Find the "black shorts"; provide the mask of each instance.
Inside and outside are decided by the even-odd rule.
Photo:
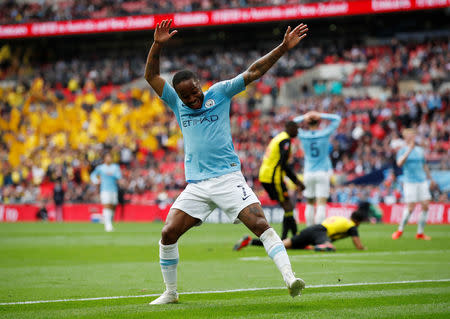
[[[278,201],[279,203],[283,203],[288,197],[287,189],[286,185],[282,182],[280,183],[261,183],[264,188],[269,195],[270,199]]]
[[[327,229],[323,225],[317,224],[319,225],[313,225],[308,227],[304,229],[297,235],[292,238],[292,249],[302,249],[309,245],[317,245],[322,244],[326,242],[331,242],[331,241],[327,234]]]

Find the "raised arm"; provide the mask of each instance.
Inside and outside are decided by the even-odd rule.
[[[160,56],[162,48],[167,41],[178,32],[175,30],[169,33],[170,26],[173,20],[164,20],[157,24],[154,34],[154,41],[148,54],[145,70],[145,78],[146,80],[159,96],[162,96],[165,81],[160,75]]]
[[[307,115],[300,115],[302,116],[298,116],[293,119],[293,121],[297,123],[298,124],[304,121],[307,121],[307,117],[308,119]]]
[[[322,114],[316,111],[310,111],[305,114],[294,118],[293,121],[299,124],[299,123],[304,122],[308,123],[310,119],[314,119],[319,120],[321,115]]]
[[[322,135],[332,134],[338,127],[341,121],[341,117],[338,114],[320,113],[315,111],[311,111],[301,116],[297,116],[293,121],[297,123],[305,122],[307,123],[311,120],[317,120],[317,121],[321,119],[329,120],[331,123],[324,129],[319,133]],[[299,134],[303,134],[305,131],[301,129],[299,129]]]
[[[407,151],[397,159],[396,163],[398,167],[402,167],[404,164],[406,160],[414,148],[415,144],[414,140],[411,141],[413,142],[410,142],[408,146],[409,146]]]
[[[338,127],[341,121],[341,117],[339,115],[335,114],[324,113],[320,113],[320,118],[323,119],[328,120],[331,122],[329,126],[327,128],[332,131],[336,130]]]
[[[302,23],[295,28],[291,32],[291,27],[288,27],[284,36],[283,42],[270,52],[256,61],[243,73],[244,81],[245,85],[247,85],[263,76],[280,58],[283,55],[288,51],[297,45],[302,39],[306,37],[308,29],[306,25]]]

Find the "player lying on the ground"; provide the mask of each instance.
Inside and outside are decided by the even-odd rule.
[[[352,212],[351,219],[339,216],[334,216],[326,218],[322,223],[310,226],[304,229],[297,235],[283,240],[283,243],[286,249],[310,249],[314,248],[317,251],[335,251],[336,249],[332,242],[341,239],[348,237],[351,237],[354,244],[358,250],[362,250],[367,249],[362,245],[357,228],[361,223],[367,219],[367,215],[359,211]],[[233,250],[240,250],[245,247],[250,245],[257,246],[262,246],[260,239],[252,239],[250,236],[246,235],[234,245]]]

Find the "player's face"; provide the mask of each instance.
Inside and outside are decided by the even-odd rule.
[[[204,96],[202,91],[198,80],[189,79],[183,81],[176,85],[175,89],[178,95],[184,104],[193,109],[201,109],[204,97]]]
[[[107,154],[104,159],[105,163],[107,164],[111,164],[112,162],[112,158],[110,154]]]
[[[410,143],[414,141],[415,140],[415,136],[414,132],[413,132],[407,131],[409,132],[404,133],[404,138],[407,143]]]

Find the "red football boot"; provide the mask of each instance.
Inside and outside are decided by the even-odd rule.
[[[397,231],[399,230],[395,231],[392,235],[392,239],[395,240],[399,239],[402,235],[403,232],[401,231]]]
[[[250,236],[246,235],[234,245],[233,249],[234,251],[238,251],[245,247],[249,245],[251,241],[252,240]]]
[[[421,240],[431,240],[431,237],[424,234],[416,234],[416,239]]]

